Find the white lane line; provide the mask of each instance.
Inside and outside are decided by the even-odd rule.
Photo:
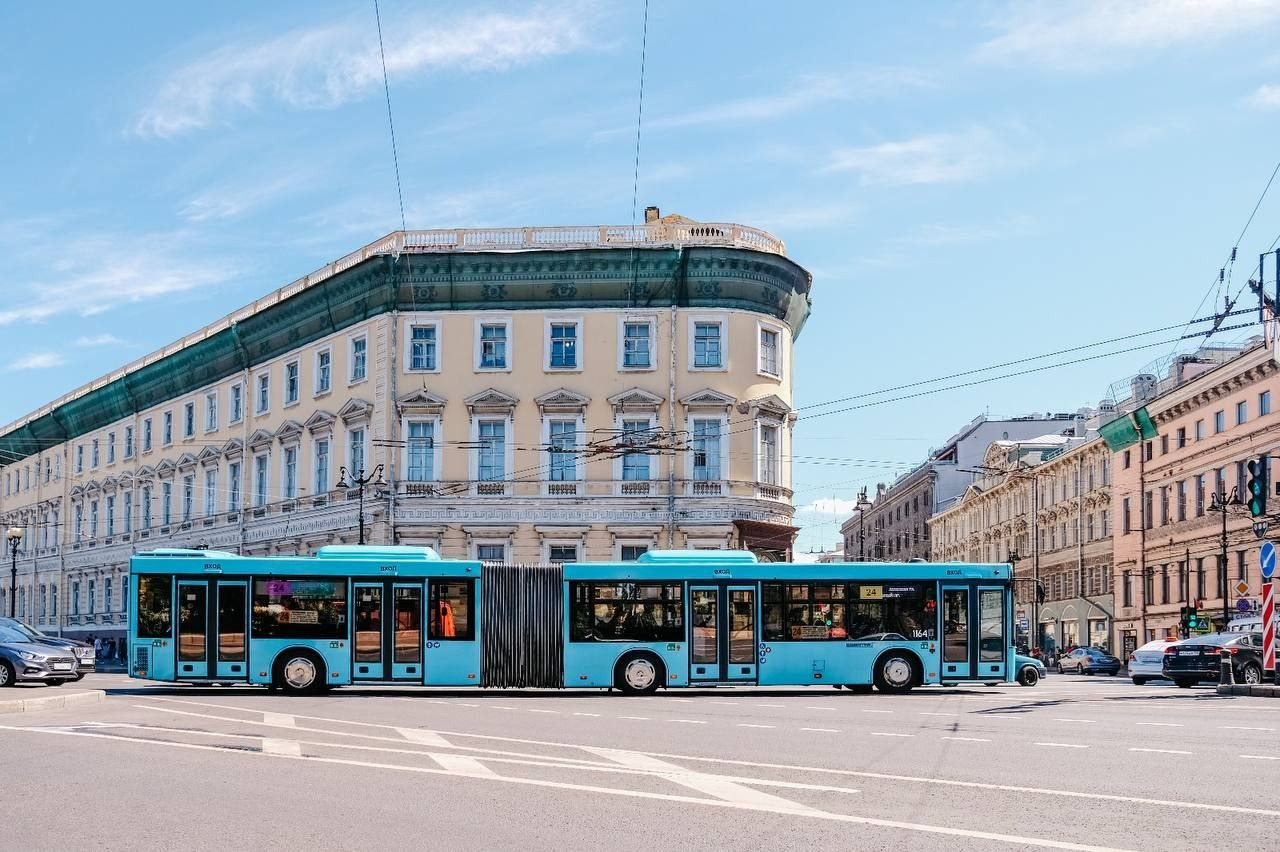
[[[572,713],[574,716],[589,717],[599,717],[602,715],[598,713],[577,712]]]
[[[714,705],[725,706],[740,706],[742,702],[734,701],[708,701],[705,703]]]
[[[497,778],[497,773],[473,757],[451,754],[429,753],[431,759],[445,769],[455,773],[474,777]]]
[[[1166,727],[1182,727],[1185,725],[1178,723],[1154,722],[1137,722],[1136,725],[1141,726]]]
[[[869,732],[871,736],[893,737],[906,738],[912,737],[915,735],[911,734],[884,732],[876,732]]]
[[[269,712],[264,712],[263,716],[265,724],[275,727],[295,727],[296,723],[295,718],[291,715]]]
[[[756,704],[755,706],[759,707],[770,708],[781,708],[785,709],[786,705],[774,704]]]
[[[861,709],[858,711],[863,713],[882,714],[890,714],[894,712],[890,710],[868,709]]]
[[[482,705],[472,703],[468,703],[458,702],[456,706],[472,708],[477,708]]]
[[[676,723],[695,724],[703,725],[708,723],[702,720],[674,719],[669,719],[665,721]]]
[[[768,729],[772,729],[777,726],[771,725],[767,725],[744,723],[740,723],[736,726],[747,728]]]
[[[1239,758],[1255,760],[1269,760],[1273,761],[1280,760],[1280,756],[1272,755],[1239,755]]]
[[[433,731],[413,728],[395,728],[406,740],[416,743],[437,747],[450,747],[450,744]]]
[[[677,702],[686,703],[693,703],[696,699],[682,698],[676,698],[668,697],[666,700]]]
[[[1274,732],[1276,728],[1264,727],[1236,726],[1220,726],[1220,729],[1229,730],[1255,731],[1264,732]]]
[[[535,713],[550,714],[559,714],[559,711],[554,710],[531,708],[520,708],[527,712]]]
[[[959,713],[935,712],[920,712],[919,715],[926,716],[931,716],[952,717],[960,715]]]
[[[839,708],[832,707],[822,706],[806,706],[805,709],[825,711],[834,711]]]
[[[1160,749],[1132,747],[1127,750],[1133,752],[1155,753],[1164,754],[1191,755],[1193,752],[1180,750]]]
[[[475,779],[493,782],[674,802],[748,811],[790,814],[849,824],[879,827],[950,837],[1005,843],[1015,846],[1073,850],[1081,852],[1116,852],[1110,848],[1067,843],[1048,839],[1002,834],[950,827],[833,813],[804,808],[782,800],[783,806],[779,806],[607,787],[520,777],[492,776]],[[261,754],[217,746],[134,739],[125,740],[113,735],[11,726],[0,726],[0,730],[26,731],[55,735],[76,736],[123,741],[131,744],[157,747],[190,749],[261,758]],[[274,759],[288,759],[420,774],[458,777],[458,773],[443,769],[327,757],[293,757],[274,754]]]
[[[991,742],[990,739],[983,738],[956,736],[942,736],[941,739],[946,740],[970,742]]]
[[[301,747],[301,743],[296,741],[274,738],[262,738],[262,750],[263,754],[298,757],[302,755]]]
[[[1062,718],[1054,718],[1053,720],[1058,722],[1075,723],[1096,723],[1096,720],[1083,719],[1077,718]]]
[[[1090,746],[1081,744],[1073,744],[1049,742],[1035,742],[1034,745],[1048,747],[1068,748],[1077,749],[1086,749]]]
[[[800,728],[799,730],[803,732],[811,732],[834,733],[840,733],[839,729],[815,728]]]
[[[650,720],[650,717],[632,716],[620,716],[617,718],[624,720],[639,720],[646,721]]]
[[[496,709],[510,711],[518,711],[523,708],[512,707],[508,706],[490,705],[492,709]]]

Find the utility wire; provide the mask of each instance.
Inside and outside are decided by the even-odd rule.
[[[378,0],[374,0],[375,11],[382,71],[383,76],[392,151],[402,231],[407,230],[404,208],[397,149],[385,56]]]

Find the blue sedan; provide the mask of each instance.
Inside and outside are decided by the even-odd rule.
[[[1060,656],[1057,668],[1059,674],[1071,671],[1081,674],[1088,675],[1102,673],[1114,676],[1122,669],[1122,662],[1116,657],[1110,655],[1098,648],[1075,648],[1069,655]]]

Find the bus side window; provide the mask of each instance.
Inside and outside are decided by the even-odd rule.
[[[465,579],[451,581],[447,580],[432,581],[430,591],[430,601],[429,638],[433,640],[471,640],[472,581]]]
[[[139,577],[137,585],[138,602],[137,619],[138,638],[167,638],[172,636],[172,578],[167,576],[148,576],[144,575]]]

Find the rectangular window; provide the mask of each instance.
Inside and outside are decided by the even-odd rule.
[[[1187,517],[1187,492],[1185,480],[1181,480],[1176,483],[1176,495],[1177,517],[1177,521],[1185,521]]]
[[[217,497],[217,469],[205,469],[204,494],[204,512],[206,517],[210,517],[218,513]]]
[[[257,393],[255,413],[260,414],[266,413],[269,409],[270,397],[270,374],[262,374],[257,377]]]
[[[105,499],[106,524],[105,535],[109,537],[114,536],[115,532],[115,495],[107,495]]]
[[[1131,465],[1131,450],[1124,450],[1122,457],[1122,469],[1129,469]]]
[[[1195,496],[1195,517],[1202,517],[1205,513],[1205,503],[1207,487],[1207,479],[1206,475],[1202,474],[1195,477],[1195,487],[1196,491]]]
[[[433,325],[411,326],[410,337],[410,370],[419,371],[433,371],[437,369],[437,327]]]
[[[238,512],[241,507],[241,463],[238,461],[233,461],[228,463],[228,512]]]
[[[571,642],[621,641],[632,642],[685,642],[683,588],[681,584],[652,582],[607,584],[572,582],[570,586],[571,614]]]
[[[288,500],[297,499],[297,463],[298,449],[295,445],[286,447],[283,451],[283,467],[284,489],[283,498]]]
[[[1153,492],[1147,490],[1144,495],[1143,506],[1142,525],[1144,529],[1151,529],[1153,525]],[[1064,546],[1066,543],[1064,533]]]
[[[1122,575],[1122,606],[1129,607],[1133,606],[1132,589],[1132,576],[1130,571],[1124,571]]]
[[[163,415],[162,446],[167,446],[173,443],[173,415],[172,411],[166,411]]]
[[[350,382],[354,383],[365,379],[367,374],[367,341],[365,336],[351,339]]]
[[[474,639],[473,626],[473,581],[465,579],[453,580],[432,580],[429,585],[430,608],[428,638],[432,640],[459,640],[466,641]]]
[[[505,557],[505,546],[501,544],[478,544],[476,550],[476,559],[483,562],[494,562],[499,563],[504,561]]]
[[[217,392],[211,392],[206,395],[206,431],[215,431],[218,427],[218,396]]]
[[[1248,416],[1248,408],[1247,401],[1240,401],[1236,403],[1235,410],[1235,421],[1236,425],[1241,425],[1247,422]]]
[[[1213,414],[1214,424],[1214,430],[1215,434],[1225,431],[1226,425],[1226,415],[1225,410],[1219,410]]]
[[[1195,421],[1194,425],[1195,439],[1197,442],[1203,440],[1205,437],[1205,423],[1203,419]]]
[[[142,452],[151,452],[153,445],[152,422],[151,418],[145,418],[143,422]]]
[[[300,383],[299,362],[295,361],[285,364],[285,386],[284,391],[285,395],[284,402],[285,405],[291,405],[298,402],[300,397]]]
[[[80,615],[80,583],[77,581],[72,583],[72,615]]]
[[[408,460],[408,481],[417,482],[426,482],[434,480],[434,421],[409,421],[408,426],[407,442]]]
[[[218,662],[244,662],[246,658],[246,631],[247,621],[245,588],[240,585],[219,585],[217,589],[218,601],[217,627],[218,631]]]
[[[639,557],[650,550],[647,545],[640,545],[624,544],[620,546],[620,553],[621,561],[637,561]]]
[[[93,438],[91,445],[91,469],[97,469],[100,462],[100,454],[99,439]],[[29,487],[29,469],[26,476],[28,480],[27,487]]]
[[[106,439],[106,463],[109,465],[114,464],[116,460],[116,455],[115,432],[108,432]]]
[[[1169,604],[1170,598],[1169,565],[1162,565],[1160,574],[1161,600],[1161,604]]]
[[[194,509],[194,489],[195,479],[194,475],[188,475],[183,478],[182,485],[182,523],[188,523],[192,520]]]
[[[239,423],[243,416],[243,386],[240,384],[236,384],[230,387],[230,412],[229,423]]]
[[[141,522],[143,530],[148,531],[152,528],[152,490],[151,486],[143,486],[141,493],[142,504],[141,509],[142,515]]]
[[[1122,534],[1129,534],[1131,531],[1131,509],[1129,497],[1124,497],[1122,501]]]
[[[769,329],[760,328],[760,355],[759,372],[772,376],[780,376],[780,335],[778,331]]]
[[[623,356],[623,367],[628,368],[648,368],[652,367],[651,352],[651,324],[647,322],[625,322],[624,327]]]
[[[481,420],[478,424],[478,435],[479,439],[477,477],[481,482],[502,479],[505,475],[505,420]]]
[[[695,322],[694,327],[694,353],[693,366],[697,368],[718,368],[723,366],[722,357],[721,324],[717,322]]]
[[[132,492],[127,491],[123,494],[122,509],[122,519],[123,533],[129,536],[132,532]],[[55,524],[56,522],[56,514],[55,516]]]
[[[364,438],[365,432],[363,428],[349,430],[349,444],[348,449],[349,469],[354,475],[359,476],[363,475],[365,464],[365,445]]]
[[[316,370],[315,391],[316,395],[326,393],[331,389],[332,357],[331,351],[325,350],[316,354]]]
[[[134,426],[126,426],[124,432],[124,440],[123,455],[125,459],[131,459],[134,455]],[[46,483],[48,480],[48,469],[46,466]]]
[[[91,539],[97,538],[98,534],[98,525],[99,505],[98,501],[94,500],[90,504],[89,535]]]
[[[761,425],[759,433],[759,451],[760,483],[768,485],[779,485],[779,479],[778,436],[779,430],[777,426],[769,425]]]
[[[1247,581],[1246,555],[1246,551],[1237,551],[1236,556],[1237,580],[1242,581]]]
[[[321,578],[305,579],[255,579],[252,612],[252,629],[254,638],[323,639],[339,640],[347,637],[347,581]]]
[[[1166,434],[1160,436],[1161,442],[1161,455],[1167,455],[1169,451],[1169,436]]]
[[[1161,526],[1169,524],[1170,520],[1170,495],[1168,486],[1163,486],[1160,490],[1160,522]]]
[[[713,481],[721,479],[720,439],[721,423],[720,419],[694,419],[693,424],[693,439],[692,443],[693,461],[693,480],[698,481]]]
[[[172,578],[167,576],[154,576],[142,575],[138,577],[137,588],[138,598],[136,608],[138,638],[143,639],[155,639],[170,638],[172,634]],[[78,584],[73,584],[73,610],[77,610]]]
[[[83,444],[76,445],[76,455],[75,470],[77,474],[83,472],[84,466],[84,448]]]
[[[1258,401],[1258,410],[1259,416],[1269,415],[1271,410],[1271,391],[1264,391],[1259,394]]]
[[[184,429],[183,433],[185,438],[190,438],[194,436],[195,432],[195,406],[193,402],[189,402],[184,405]]]
[[[638,449],[627,452],[622,458],[622,480],[627,481],[646,481],[650,479],[650,457],[648,453]],[[628,447],[644,447],[652,435],[649,419],[640,420],[623,420],[622,425],[622,432],[619,442]]]
[[[577,336],[578,324],[573,322],[554,322],[550,324],[549,355],[549,366],[554,369],[577,368]]]
[[[315,461],[314,473],[315,471],[314,495],[325,495],[330,489],[330,476],[329,472],[330,464],[330,443],[328,438],[316,440],[314,445]]]
[[[264,507],[267,503],[268,477],[268,456],[264,455],[254,457],[254,488],[253,499],[255,507]]]
[[[1204,558],[1196,558],[1196,568],[1197,598],[1203,599],[1206,595],[1206,574],[1204,568]]]
[[[507,365],[507,324],[481,324],[480,356],[480,369],[505,369]]]
[[[548,549],[549,558],[548,562],[562,564],[567,563],[576,562],[578,558],[578,549],[576,545],[550,545]]]
[[[167,527],[171,524],[172,516],[172,499],[173,489],[171,481],[162,483],[161,514],[161,518],[162,526]]]
[[[1005,639],[1005,624],[1002,591],[994,589],[981,589],[978,594],[979,598],[979,626],[980,630],[979,655],[979,662],[997,662],[1003,660],[1009,643]]]
[[[550,481],[575,481],[577,477],[576,456],[574,452],[577,443],[576,428],[576,420],[551,420],[549,424],[549,448],[550,464],[549,477]]]
[[[1176,432],[1176,448],[1179,449],[1185,448],[1187,441],[1187,433],[1185,427],[1179,427]]]

